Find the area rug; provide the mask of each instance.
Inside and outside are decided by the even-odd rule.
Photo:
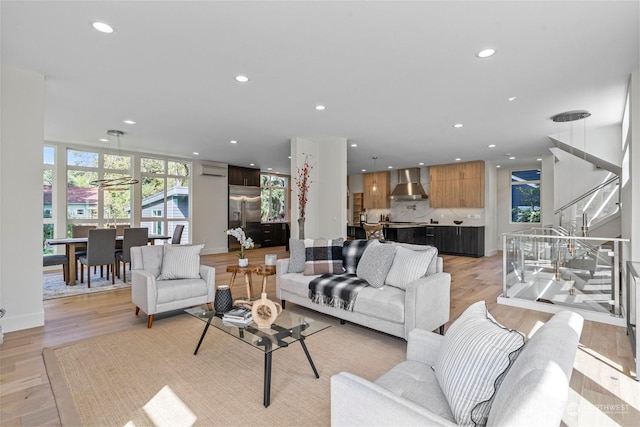
[[[152,329],[138,327],[57,347],[43,349],[43,355],[62,425],[106,426],[119,425],[279,425],[313,425],[330,426],[330,377],[342,371],[348,371],[372,380],[405,358],[407,344],[404,340],[351,324],[341,325],[334,319],[294,305],[291,310],[328,323],[332,326],[307,338],[306,343],[321,378],[316,379],[299,343],[274,351],[272,365],[271,406],[263,407],[263,383],[264,353],[213,327],[209,329],[197,356],[192,355],[206,323],[187,314],[183,314],[155,321]]]
[[[43,300],[46,300],[89,293],[99,292],[123,288],[131,286],[131,275],[129,271],[127,274],[127,283],[125,283],[117,277],[115,279],[115,284],[112,284],[110,277],[107,281],[106,277],[101,277],[98,269],[97,275],[92,272],[91,281],[91,288],[88,288],[86,278],[84,284],[77,280],[76,285],[70,286],[65,284],[62,273],[47,273],[43,274]]]

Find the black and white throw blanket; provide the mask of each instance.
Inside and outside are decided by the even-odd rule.
[[[366,281],[357,277],[355,274],[324,274],[312,280],[309,284],[309,297],[315,303],[349,311],[353,311],[353,307],[355,303],[356,297],[359,291],[369,285]]]

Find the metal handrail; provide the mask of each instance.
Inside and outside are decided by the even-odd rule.
[[[591,195],[610,184],[618,180],[619,182],[619,176],[615,176],[602,183],[578,197],[561,207],[554,211],[554,215],[559,213],[580,201]]]

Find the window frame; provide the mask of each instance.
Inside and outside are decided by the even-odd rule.
[[[541,174],[542,172],[540,167],[524,167],[522,168],[514,168],[509,171],[510,190],[509,219],[509,223],[513,225],[520,224],[541,224],[542,202],[541,192],[542,186]],[[537,213],[538,221],[514,221],[514,209],[520,208],[515,206],[514,205],[514,187],[526,186],[524,185],[536,185],[538,192],[537,197],[538,201],[537,206],[533,206],[533,211]],[[530,179],[518,181],[514,181],[514,174],[521,172],[527,172],[530,171],[537,171],[538,179],[536,180],[530,180]]]
[[[264,214],[261,201],[261,218],[262,222],[285,222],[289,220],[289,215],[290,199],[289,201],[290,176],[286,175],[271,173],[260,173],[261,193],[261,200],[262,202],[263,191],[268,191],[268,198],[269,202],[267,203],[268,211]],[[272,195],[274,190],[284,191],[284,217],[275,219],[271,214],[272,203],[270,202],[273,196]],[[273,185],[274,178],[284,180],[285,186]],[[269,185],[263,185],[263,177],[268,177]]]

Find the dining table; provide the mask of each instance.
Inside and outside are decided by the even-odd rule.
[[[76,249],[86,248],[88,239],[88,237],[78,237],[74,238],[59,238],[49,239],[45,242],[47,246],[65,245],[65,253],[69,261],[69,262],[62,267],[66,270],[67,285],[76,285],[76,266],[75,255]],[[154,245],[157,240],[170,240],[172,236],[149,234],[148,240],[151,245]],[[116,236],[116,245],[122,242],[125,236]]]

